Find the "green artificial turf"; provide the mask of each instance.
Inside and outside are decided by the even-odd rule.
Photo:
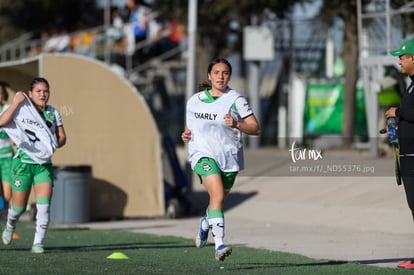
[[[16,231],[20,238],[14,240],[8,247],[0,245],[0,274],[145,274],[288,274],[389,274],[404,273],[410,271],[393,268],[385,268],[355,263],[341,262],[325,260],[316,260],[293,254],[237,246],[233,247],[233,254],[223,262],[216,261],[214,257],[214,245],[209,245],[201,249],[195,248],[193,240],[182,238],[144,234],[115,230],[92,230],[85,228],[60,228],[51,226],[46,237],[44,254],[30,254],[34,231],[34,222],[20,222]],[[107,259],[114,254],[127,256],[127,259]]]

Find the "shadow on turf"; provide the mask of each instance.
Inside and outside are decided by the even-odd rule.
[[[226,201],[225,204],[224,210],[226,211],[231,209],[244,202],[252,198],[258,194],[258,192],[241,193],[239,192],[231,192]],[[194,216],[197,216],[205,214],[205,210],[209,202],[209,197],[207,192],[205,191],[202,191],[198,192],[193,192],[190,198],[193,204],[196,208],[197,210]]]
[[[102,251],[130,250],[143,249],[156,249],[154,248],[164,249],[173,248],[171,249],[182,248],[193,248],[193,245],[183,244],[175,242],[166,242],[152,243],[154,242],[148,243],[138,243],[125,243],[113,244],[85,245],[63,246],[45,246],[45,253],[49,253],[54,252],[52,253],[67,252],[79,252]],[[19,251],[27,251],[29,248],[20,248],[22,247],[15,248],[11,248],[11,247],[6,250]]]
[[[172,226],[168,225],[151,225],[149,226],[140,226],[126,227],[110,229],[107,230],[120,231],[127,231],[147,229],[164,228],[169,228]],[[74,230],[91,230],[91,228],[87,227],[75,227],[77,228],[69,227],[64,227],[60,228],[58,227],[53,227],[53,230],[56,231],[67,231],[69,232]]]
[[[252,269],[264,268],[285,267],[293,267],[314,266],[327,266],[342,265],[350,263],[346,261],[324,261],[326,262],[321,262],[301,263],[250,263],[242,263],[238,265],[243,266],[241,269],[245,270]]]
[[[164,243],[150,243],[146,244],[140,243],[134,243],[112,244],[88,245],[75,246],[53,247],[47,247],[47,251],[51,251],[55,252],[64,251],[66,252],[69,251],[79,252],[86,251],[113,250],[123,250],[150,249],[158,248],[162,249],[173,248],[192,248],[195,246],[191,245],[181,244],[173,242],[166,242]]]

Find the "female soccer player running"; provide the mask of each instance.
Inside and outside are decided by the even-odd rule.
[[[206,244],[210,228],[215,244],[215,259],[222,261],[231,254],[232,248],[224,244],[225,225],[223,208],[225,199],[233,185],[238,172],[244,168],[243,157],[242,133],[253,135],[260,135],[260,126],[246,99],[228,86],[231,77],[232,69],[231,65],[225,58],[219,58],[212,61],[208,66],[207,75],[211,85],[196,93],[188,100],[186,110],[186,127],[181,137],[184,142],[188,143],[189,159],[192,168],[199,177],[209,195],[209,204],[206,211],[206,216],[200,219],[199,231],[195,241],[196,247],[202,247]]]

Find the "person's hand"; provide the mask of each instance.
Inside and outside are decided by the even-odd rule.
[[[237,128],[237,120],[236,122],[230,114],[226,114],[224,117],[225,123],[228,126],[233,128]]]
[[[385,117],[388,119],[390,117],[396,117],[396,112],[397,108],[396,107],[392,107],[388,109],[385,113]]]
[[[20,92],[17,92],[13,102],[18,105],[26,100],[26,98],[23,93],[24,92],[18,91]]]
[[[182,141],[186,143],[188,143],[191,139],[191,131],[188,129],[186,129],[186,131],[185,129],[183,133],[182,131],[181,137]]]

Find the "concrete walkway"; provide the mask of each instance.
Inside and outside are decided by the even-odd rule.
[[[318,259],[351,261],[382,266],[396,267],[397,263],[408,258],[414,257],[414,226],[406,201],[403,187],[396,185],[394,174],[394,157],[380,158],[370,157],[367,151],[346,151],[326,150],[318,153],[316,149],[310,156],[308,151],[301,155],[300,149],[295,150],[296,154],[292,158],[292,152],[288,149],[265,148],[245,151],[246,168],[239,176],[226,205],[226,243],[235,246],[243,246],[295,253]],[[194,238],[198,228],[199,216],[179,219],[130,219],[121,221],[93,222],[80,225],[97,229],[121,229],[136,232]],[[193,183],[193,198],[200,212],[207,204],[207,195],[198,183]],[[205,249],[212,249],[213,256],[213,245]]]

